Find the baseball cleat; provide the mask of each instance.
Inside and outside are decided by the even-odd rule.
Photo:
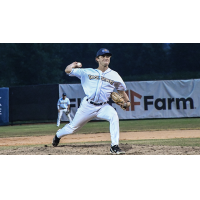
[[[115,154],[125,154],[125,152],[120,149],[118,145],[113,145],[115,146],[111,146],[110,151],[110,153]]]
[[[58,135],[55,135],[55,137],[53,139],[52,145],[55,147],[59,144],[60,140],[61,139],[56,136]]]

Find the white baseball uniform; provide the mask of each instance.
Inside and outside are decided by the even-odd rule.
[[[66,113],[68,110],[68,105],[70,105],[70,100],[66,97],[65,99],[61,98],[58,100],[57,105],[57,109],[61,111],[59,112],[58,113],[57,126],[60,126],[60,122],[63,112]],[[71,124],[72,120],[69,113],[67,114],[66,114],[69,119],[69,120]]]
[[[75,115],[73,121],[65,126],[56,133],[57,137],[60,138],[66,135],[71,134],[78,130],[86,123],[94,118],[97,118],[109,121],[110,123],[111,145],[119,145],[119,119],[117,113],[114,108],[107,103],[111,94],[115,88],[121,91],[126,91],[126,86],[124,82],[118,73],[113,70],[109,68],[103,73],[101,70],[89,68],[74,68],[69,74],[69,76],[74,76],[78,77],[81,81],[82,86],[84,91],[86,95],[82,101],[80,106]],[[100,105],[93,105],[98,104]]]

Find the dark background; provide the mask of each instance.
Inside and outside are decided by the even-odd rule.
[[[57,84],[53,84],[49,85],[42,85],[22,86],[10,87],[9,90],[9,121],[11,125],[15,122],[22,121],[25,123],[27,121],[36,121],[34,122],[40,121],[47,122],[52,120],[56,121],[57,116],[58,114],[57,107],[57,103],[59,96],[59,85]]]
[[[75,61],[79,61],[83,64],[83,68],[97,68],[98,65],[95,61],[96,52],[101,48],[106,48],[110,50],[113,55],[111,59],[110,68],[118,72],[122,77],[124,81],[137,81],[160,80],[187,79],[194,79],[200,77],[200,43],[61,43],[0,43],[0,87],[9,87],[9,115],[11,124],[18,121],[45,121],[52,120],[56,121],[57,115],[57,109],[56,105],[59,97],[58,84],[76,83],[80,83],[79,79],[74,77],[70,77],[65,74],[64,70],[67,65]]]
[[[124,81],[135,81],[158,80],[187,79],[200,78],[200,43],[0,43],[0,87],[21,86],[27,85],[73,83],[80,83],[79,79],[67,76],[64,72],[65,67],[69,64],[75,61],[82,62],[84,68],[97,68],[97,64],[95,61],[96,52],[101,48],[108,48],[113,54],[111,61],[110,68],[118,72],[122,77]]]

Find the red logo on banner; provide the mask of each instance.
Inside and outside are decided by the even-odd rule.
[[[135,99],[135,97],[139,98],[140,100],[142,97],[143,96],[131,90],[130,89],[130,94],[129,96],[129,91],[127,89],[126,93],[129,97],[131,102],[131,107],[131,111],[135,111],[135,107],[136,105],[140,105],[140,102],[137,102]],[[125,110],[128,111],[130,110],[130,109],[130,107]]]

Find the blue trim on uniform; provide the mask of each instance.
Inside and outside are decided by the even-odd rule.
[[[101,75],[99,71],[101,70],[95,69],[95,72],[96,70],[99,74],[99,78],[100,77],[98,81],[95,93],[94,97],[94,101],[96,98],[97,92],[99,84],[99,83],[101,80]]]
[[[104,73],[106,74],[112,71],[111,70],[109,67]]]

